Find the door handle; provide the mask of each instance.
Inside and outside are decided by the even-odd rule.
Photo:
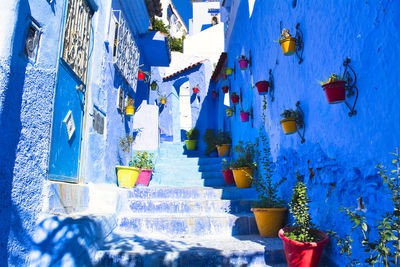
[[[80,86],[76,86],[76,90],[79,91],[80,91],[84,94],[86,90],[84,85],[82,84],[78,85]]]

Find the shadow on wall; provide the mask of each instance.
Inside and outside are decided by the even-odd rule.
[[[21,134],[22,127],[20,115],[21,111],[23,89],[25,80],[25,73],[27,62],[20,54],[23,53],[23,48],[27,25],[26,19],[30,14],[30,7],[27,0],[21,0],[16,10],[17,16],[12,42],[12,47],[8,77],[8,81],[1,90],[4,95],[1,105],[0,116],[0,163],[1,161],[0,175],[2,182],[0,189],[0,262],[7,262],[9,257],[12,258],[12,255],[8,255],[8,246],[10,231],[13,231],[15,237],[23,244],[26,242],[26,234],[23,229],[17,209],[12,206],[11,194],[13,179],[13,171],[15,166],[17,149]]]

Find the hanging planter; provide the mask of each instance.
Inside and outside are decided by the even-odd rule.
[[[233,109],[232,108],[228,108],[227,107],[226,112],[227,117],[232,117],[233,113]]]
[[[223,93],[228,93],[229,89],[229,87],[228,86],[224,86],[221,88]]]
[[[228,75],[232,75],[233,71],[233,68],[225,68],[225,74]]]
[[[344,102],[346,98],[346,93],[345,95],[346,89],[346,81],[344,81],[341,77],[336,75],[337,74],[332,74],[327,82],[320,82],[323,89],[324,90],[329,104],[335,104]]]
[[[249,119],[250,113],[249,112],[241,111],[240,113],[240,117],[242,122],[246,122],[250,120]]]
[[[166,103],[166,96],[165,95],[161,95],[160,94],[159,99],[161,105],[165,105]]]
[[[192,89],[194,94],[197,94],[199,91],[198,87],[193,87],[193,89]]]
[[[221,74],[221,76],[222,80],[226,80],[227,79],[227,75],[225,74]]]
[[[133,106],[134,102],[134,100],[132,98],[128,97],[126,101],[125,112],[126,115],[128,116],[132,116],[134,115],[135,107]]]
[[[231,95],[231,100],[233,104],[235,104],[239,103],[240,98],[239,97],[234,91]]]
[[[280,37],[279,42],[282,48],[284,56],[290,56],[296,53],[296,38],[292,37],[290,34],[288,29],[283,29]]]
[[[217,97],[217,93],[214,89],[212,92],[212,98],[216,98]]]
[[[255,84],[255,85],[257,88],[259,95],[267,95],[268,93],[269,82],[267,81],[260,81]]]
[[[297,132],[297,122],[298,114],[296,111],[289,109],[291,110],[285,110],[281,115],[284,119],[280,121],[281,124],[283,128],[285,135],[288,135],[293,134]]]
[[[153,91],[157,89],[158,87],[158,85],[156,81],[153,81],[150,86],[151,90],[153,90]]]
[[[240,70],[246,70],[248,66],[248,61],[245,56],[242,55],[239,59],[238,61],[239,63]]]
[[[137,78],[139,80],[144,80],[145,78],[145,73],[139,70]]]

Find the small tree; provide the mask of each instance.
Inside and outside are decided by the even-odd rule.
[[[134,136],[132,135],[128,135],[125,137],[121,137],[119,141],[119,145],[121,148],[124,153],[125,151],[126,159],[126,165],[128,165],[129,159],[129,154],[131,147],[135,140]]]

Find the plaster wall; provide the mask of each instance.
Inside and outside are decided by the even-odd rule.
[[[193,19],[192,17],[193,22],[192,27],[190,33],[190,35],[194,35],[200,33],[203,25],[212,24],[212,19],[214,15],[210,13],[209,14],[209,9],[219,9],[220,7],[220,3],[218,2],[209,2],[205,1],[207,2],[194,2],[192,3],[193,7]],[[220,21],[220,15],[219,10],[216,16],[218,19],[218,24]]]
[[[387,199],[383,197],[383,187],[374,167],[379,161],[389,166],[391,159],[390,153],[400,144],[400,116],[395,110],[400,103],[399,82],[396,75],[400,72],[400,67],[394,56],[399,54],[400,48],[392,44],[399,41],[400,3],[396,1],[365,2],[353,1],[297,1],[297,6],[293,8],[292,1],[264,1],[256,0],[250,16],[249,1],[233,1],[240,4],[234,22],[230,17],[230,25],[235,25],[227,39],[228,67],[233,67],[241,53],[248,56],[251,49],[253,63],[252,72],[242,71],[236,66],[236,75],[229,77],[232,92],[242,92],[244,109],[254,108],[254,121],[241,123],[238,112],[230,119],[226,119],[221,88],[224,83],[220,80],[216,87],[219,91],[218,128],[232,129],[233,145],[240,140],[254,142],[260,127],[264,127],[268,135],[275,165],[275,179],[282,177],[288,178],[281,188],[281,195],[289,202],[297,171],[305,175],[304,180],[309,189],[309,195],[312,201],[310,210],[313,222],[323,230],[332,229],[342,235],[348,234],[351,226],[338,209],[342,207],[357,206],[357,199],[361,196],[367,209],[365,214],[371,226],[386,211],[391,209]],[[318,81],[328,78],[331,74],[343,72],[343,61],[348,56],[351,60],[350,66],[356,71],[359,96],[356,107],[357,116],[348,117],[349,109],[343,104],[329,105]],[[280,23],[294,35],[297,22],[304,35],[304,60],[300,65],[296,56],[284,56],[279,43],[273,42],[280,37]],[[293,108],[298,100],[304,113],[306,143],[301,144],[297,134],[286,136],[282,131],[280,114],[286,109]],[[275,101],[266,96],[267,106],[263,109],[263,99],[252,86],[259,80],[268,80],[270,68],[274,77]],[[338,248],[332,241],[326,250],[327,254],[339,267],[347,260],[340,256]],[[359,250],[360,239],[355,237],[354,256],[360,259],[364,256]],[[262,120],[263,112],[266,117],[265,124]],[[347,100],[352,104],[355,98]]]
[[[172,37],[179,38],[184,35],[188,34],[188,29],[186,25],[181,17],[179,13],[176,9],[171,0],[161,0],[162,16],[163,17],[156,17],[163,21],[165,25],[169,25],[171,27],[169,32]],[[171,9],[175,15],[174,23],[170,20],[168,20],[168,9],[171,5]],[[178,26],[178,22],[181,26],[180,29]]]

